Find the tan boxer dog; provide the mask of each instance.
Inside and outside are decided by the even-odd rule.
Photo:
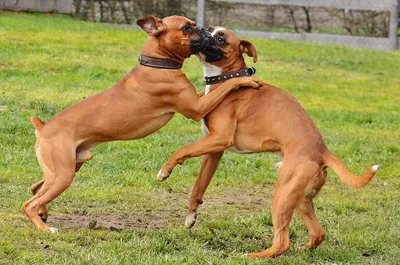
[[[44,231],[58,232],[56,228],[50,228],[45,224],[48,214],[46,205],[58,196],[70,186],[75,174],[85,161],[90,160],[93,156],[89,149],[98,144],[116,140],[128,140],[142,138],[158,130],[168,122],[177,111],[187,117],[198,121],[217,105],[230,91],[237,89],[241,86],[258,88],[258,83],[251,78],[246,77],[228,82],[216,90],[212,95],[205,97],[199,97],[195,89],[180,70],[184,59],[205,48],[209,43],[210,36],[204,29],[196,27],[195,22],[183,17],[173,16],[162,19],[151,16],[147,17],[136,22],[149,36],[139,58],[140,65],[131,70],[125,77],[109,89],[86,99],[68,108],[61,112],[45,124],[34,116],[30,119],[36,129],[35,133],[36,139],[35,152],[44,175],[44,180],[31,186],[34,197],[23,204],[22,209],[35,226]]]
[[[319,131],[313,122],[295,98],[285,91],[265,83],[260,90],[242,90],[231,93],[211,112],[204,119],[203,133],[207,136],[202,139],[175,152],[158,174],[158,179],[163,180],[167,178],[177,164],[182,164],[187,158],[203,156],[200,172],[190,197],[190,204],[185,224],[189,228],[195,224],[197,209],[222,157],[224,150],[228,150],[238,153],[272,152],[281,156],[283,161],[280,165],[278,180],[275,189],[272,213],[273,217],[274,237],[272,246],[267,250],[257,253],[248,254],[250,258],[265,257],[276,257],[289,249],[289,225],[295,209],[308,228],[311,237],[305,248],[309,249],[317,247],[324,240],[325,232],[319,223],[315,214],[312,200],[318,193],[324,184],[327,176],[326,168],[330,166],[346,185],[356,188],[360,188],[368,184],[378,169],[378,164],[372,167],[363,175],[358,177],[349,172],[338,158],[329,152]],[[214,42],[199,56],[203,63],[207,86],[205,92],[205,97],[211,96],[217,87],[223,84],[222,80],[231,80],[238,76],[252,74],[253,69],[247,68],[242,54],[247,53],[256,63],[257,55],[255,47],[249,42],[245,40],[241,40],[230,31],[220,27],[211,29]],[[219,61],[214,58],[224,57]]]

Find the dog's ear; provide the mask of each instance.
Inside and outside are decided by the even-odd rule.
[[[161,34],[162,32],[166,30],[166,26],[165,25],[162,21],[162,19],[149,15],[148,14],[145,18],[137,20],[137,25],[139,25],[148,35],[153,36],[157,36]]]
[[[254,58],[253,59],[253,62],[256,63],[258,59],[256,49],[254,45],[250,42],[246,40],[241,40],[240,43],[240,51],[242,54],[245,53],[250,57]]]

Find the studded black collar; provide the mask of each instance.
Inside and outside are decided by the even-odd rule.
[[[256,69],[253,67],[249,67],[251,68],[248,68],[232,72],[229,72],[221,75],[209,77],[205,77],[205,83],[208,85],[210,85],[223,82],[229,79],[234,78],[247,76],[251,76],[255,74],[256,73]]]

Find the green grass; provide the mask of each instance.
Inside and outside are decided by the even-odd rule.
[[[400,264],[400,258],[400,53],[347,48],[338,46],[258,39],[252,40],[258,50],[257,77],[291,92],[305,108],[320,129],[331,151],[340,156],[351,171],[360,174],[376,162],[382,166],[372,183],[364,189],[356,190],[344,186],[335,174],[330,172],[326,186],[315,201],[317,214],[327,233],[326,241],[315,251],[301,251],[296,249],[308,240],[308,231],[296,215],[291,225],[291,250],[277,259],[251,261],[243,257],[242,253],[265,250],[272,241],[271,208],[270,201],[277,175],[272,166],[280,159],[270,154],[238,155],[226,154],[200,208],[198,224],[189,232],[182,226],[192,184],[199,169],[199,159],[188,160],[185,165],[177,168],[169,180],[159,184],[154,176],[174,150],[201,137],[200,124],[178,115],[160,131],[142,140],[110,143],[92,149],[95,157],[82,168],[71,187],[50,205],[50,224],[61,229],[59,234],[47,234],[37,231],[20,210],[20,205],[31,197],[28,188],[32,183],[41,179],[41,172],[33,152],[34,133],[28,117],[36,114],[45,121],[74,102],[110,87],[134,66],[146,37],[144,32],[83,22],[65,16],[51,15],[0,13],[0,192],[0,263],[23,264]],[[196,87],[202,88],[202,71],[199,61],[192,57],[186,62],[183,70]]]

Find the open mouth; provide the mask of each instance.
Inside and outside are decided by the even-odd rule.
[[[216,42],[213,36],[210,35],[212,34],[208,34],[208,37],[209,43],[204,49],[199,52],[205,55],[205,61],[209,63],[220,61],[224,57],[223,54],[222,50],[218,47]]]
[[[219,61],[219,60],[223,59],[223,54],[221,50],[216,46],[212,46],[210,45],[205,48],[205,49],[200,52],[205,55],[206,61],[210,63]]]

